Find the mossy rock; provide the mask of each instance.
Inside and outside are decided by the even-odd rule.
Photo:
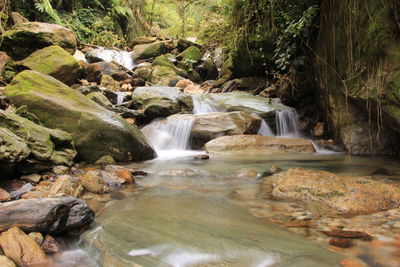
[[[150,81],[153,85],[168,86],[174,86],[182,77],[176,74],[176,72],[174,68],[163,66],[154,66],[153,70],[149,79],[149,83]]]
[[[169,100],[170,99],[156,98],[152,98],[145,100],[143,105],[141,109],[145,110],[144,111],[145,120],[150,121],[151,121],[157,118],[163,118],[180,112],[181,108],[178,102],[174,102]]]
[[[29,56],[20,62],[21,65],[29,69],[45,74],[49,75],[68,85],[73,85],[81,75],[83,70],[81,66],[77,60],[65,50],[58,46],[56,45],[44,48],[33,53]]]
[[[155,154],[153,150],[143,135],[137,127],[129,124],[114,113],[105,109],[83,95],[50,76],[32,71],[23,71],[15,77],[11,84],[6,87],[4,92],[13,103],[17,106],[26,105],[30,111],[37,116],[46,127],[61,129],[71,134],[78,152],[78,159],[93,162],[105,155],[110,155],[117,161],[140,161],[154,158]]]
[[[163,66],[173,68],[176,66],[168,59],[169,58],[165,55],[160,56],[156,57],[152,64],[152,65],[157,66]]]
[[[95,102],[100,105],[104,107],[108,107],[112,106],[112,104],[108,98],[103,94],[100,92],[92,92],[85,96],[87,97]]]
[[[23,172],[37,170],[46,169],[52,166],[62,165],[71,166],[77,153],[75,149],[71,135],[61,130],[50,129],[39,125],[25,118],[19,116],[13,113],[0,110],[0,129],[3,128],[11,132],[18,137],[13,143],[7,143],[7,139],[5,139],[6,145],[5,147],[13,158],[10,163],[14,163],[18,162],[20,164],[18,172]],[[3,130],[3,139],[7,136],[7,132]],[[3,155],[7,156],[7,152]]]
[[[191,46],[178,55],[178,60],[179,58],[181,62],[187,62],[191,61],[192,62],[197,63],[201,60],[202,56],[200,49],[194,46]]]
[[[156,57],[161,55],[167,52],[167,47],[165,43],[163,42],[156,42],[146,45],[146,47],[143,52],[141,52],[138,56],[138,58],[143,59],[147,59]]]
[[[3,33],[2,36],[2,41],[0,49],[15,59],[24,59],[32,53],[45,47],[53,45],[58,45],[64,49],[72,55],[76,52],[77,40],[75,34],[70,30],[60,25],[37,22],[30,22],[14,25],[10,30]]]

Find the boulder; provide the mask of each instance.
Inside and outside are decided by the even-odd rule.
[[[231,112],[229,113],[215,113],[194,115],[188,114],[179,114],[171,116],[170,118],[177,119],[186,119],[190,118],[193,119],[193,124],[191,134],[191,147],[196,149],[201,148],[209,141],[218,137],[228,135],[257,134],[261,124],[261,119],[259,116],[251,115],[241,112]]]
[[[104,181],[104,180],[99,177],[96,172],[92,171],[90,171],[86,173],[78,176],[82,184],[87,191],[98,194],[99,193],[105,193],[109,192],[109,190],[108,186]]]
[[[49,167],[53,165],[65,165],[69,166],[73,164],[73,160],[76,155],[76,151],[74,147],[71,135],[61,130],[50,129],[39,125],[27,119],[18,116],[10,112],[0,110],[0,136],[7,145],[0,146],[6,153],[1,155],[6,162],[13,163],[21,163],[21,165],[27,165],[16,171],[22,171],[29,170],[29,166],[36,165],[34,169],[41,169]]]
[[[44,252],[36,242],[29,236],[23,232],[19,227],[13,227],[1,234],[0,239],[0,244],[2,249],[7,257],[11,259],[19,266],[37,266],[42,265],[44,266],[49,264],[49,260]]]
[[[4,69],[7,64],[8,62],[9,64],[10,58],[5,52],[0,51],[0,75],[2,75]]]
[[[389,209],[398,208],[400,204],[400,189],[395,186],[363,177],[355,177],[336,174],[324,171],[293,168],[270,177],[264,182],[264,192],[269,193],[276,198],[300,200],[303,201],[315,201],[319,205],[323,204],[340,213],[353,215],[357,214],[372,213]]]
[[[199,48],[201,48],[203,47],[199,44],[198,44],[186,39],[179,39],[177,45],[177,49],[181,52],[182,52],[188,48],[192,46]]]
[[[60,47],[56,45],[52,46],[46,47],[31,54],[31,55],[20,62],[21,65],[31,70],[46,74],[51,76],[68,85],[73,85],[80,76],[82,72],[82,67],[75,58],[66,51]]]
[[[142,99],[157,98],[163,98],[168,99],[172,101],[177,101],[182,100],[186,97],[179,89],[175,87],[161,86],[152,86],[148,87],[137,87],[134,91],[132,97],[138,97]]]
[[[96,63],[88,64],[88,65],[84,67],[84,74],[86,78],[89,82],[95,82],[100,83],[102,79],[102,76],[105,75],[111,76],[114,80],[119,81],[127,80],[132,79],[132,76],[128,74],[128,70],[123,66],[115,62],[100,62]]]
[[[10,25],[14,25],[18,24],[27,23],[30,21],[27,19],[19,13],[17,12],[11,12],[11,13],[8,20],[8,24]]]
[[[112,104],[108,98],[103,94],[99,92],[92,92],[85,96],[88,98],[92,100],[101,106],[105,107],[109,107],[113,105]]]
[[[9,201],[11,199],[11,195],[5,190],[1,188],[0,189],[0,202]]]
[[[197,63],[201,60],[202,56],[200,49],[194,46],[190,46],[189,48],[185,49],[182,53],[177,56],[178,59],[185,64],[186,63],[192,62],[193,63]]]
[[[209,58],[208,58],[199,66],[196,69],[200,75],[204,80],[213,80],[217,79],[219,75],[219,71],[217,66],[213,60]]]
[[[15,59],[22,59],[28,56],[35,51],[51,45],[58,45],[64,49],[72,55],[75,53],[77,42],[76,36],[71,30],[59,25],[37,22],[29,22],[15,25],[9,30],[2,34],[2,42],[0,46],[0,49],[6,52]]]
[[[134,56],[135,57],[139,59],[147,59],[159,56],[167,52],[167,47],[165,43],[160,41],[156,42],[155,42],[148,44],[144,44],[135,46],[133,50]]]
[[[56,180],[51,186],[49,190],[45,196],[50,196],[48,197],[55,196],[61,194],[63,194],[75,197],[80,197],[84,191],[84,187],[82,186],[81,182],[77,177],[73,177],[68,175],[61,175],[63,176],[58,176]]]
[[[7,86],[4,92],[17,106],[26,105],[32,113],[36,115],[46,127],[59,128],[71,134],[77,150],[79,159],[94,162],[99,158],[105,155],[110,155],[117,161],[145,160],[154,158],[155,154],[154,151],[138,128],[129,124],[124,120],[112,112],[105,109],[76,91],[55,79],[46,75],[31,71],[24,71],[15,77],[11,84]]]
[[[232,136],[223,136],[210,141],[205,146],[206,151],[210,153],[221,154],[268,154],[291,153],[314,153],[315,151],[311,141],[303,138],[281,138],[269,136],[253,135],[236,135]]]
[[[0,222],[0,231],[5,231],[14,226],[18,226],[23,230],[29,232],[54,233],[61,233],[69,230],[85,228],[94,220],[94,213],[83,200],[68,196],[62,197],[47,198],[31,199],[23,199],[4,203],[0,203],[0,214],[2,219]]]
[[[152,70],[148,80],[151,84],[155,85],[164,86],[175,86],[175,85],[179,80],[183,79],[183,77],[178,75],[175,70],[175,69],[170,67],[164,66],[155,66]]]

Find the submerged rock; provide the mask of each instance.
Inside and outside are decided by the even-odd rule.
[[[49,264],[49,260],[44,252],[38,244],[29,236],[23,232],[20,228],[16,227],[12,227],[7,231],[3,233],[0,237],[0,244],[2,249],[7,257],[11,259],[19,266],[38,266],[42,265],[44,266]]]
[[[59,25],[37,22],[29,22],[15,25],[9,30],[2,34],[2,42],[0,46],[0,49],[16,59],[22,59],[28,56],[35,51],[51,45],[58,45],[64,49],[72,55],[76,52],[77,41],[76,37],[72,30],[71,30]]]
[[[299,138],[281,138],[268,136],[254,135],[236,135],[232,136],[225,136],[217,138],[205,144],[206,151],[210,153],[221,154],[268,154],[291,153],[314,153],[315,150],[310,140]]]
[[[61,233],[69,230],[85,228],[94,220],[94,213],[83,200],[68,196],[62,197],[47,198],[31,199],[23,199],[4,203],[0,203],[0,215],[2,219],[0,222],[0,231],[4,231],[14,226],[18,226],[23,230],[29,232],[54,233]]]
[[[114,113],[103,108],[80,93],[51,77],[46,75],[31,71],[24,71],[15,77],[11,84],[7,86],[4,92],[17,106],[26,105],[32,113],[36,115],[47,127],[58,128],[70,133],[71,134],[77,150],[79,159],[93,162],[105,155],[110,155],[117,161],[145,160],[154,158],[155,154],[153,150],[137,127],[129,124]]]
[[[31,55],[20,62],[21,65],[30,69],[30,70],[37,71],[41,73],[49,75],[68,85],[73,85],[80,76],[82,72],[82,67],[74,57],[62,48],[58,46],[50,46],[32,53]]]
[[[324,171],[295,168],[277,174],[268,178],[264,184],[264,192],[271,193],[275,198],[292,199],[306,201],[313,201],[324,204],[336,211],[345,214],[355,214],[372,213],[399,207],[400,203],[400,189],[396,188],[395,186],[361,177],[355,177],[338,175]]]

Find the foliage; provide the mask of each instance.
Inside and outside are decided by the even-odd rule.
[[[46,13],[48,15],[53,19],[55,23],[60,24],[62,24],[61,20],[58,14],[52,7],[50,0],[36,0],[35,5],[36,9],[42,13]]]

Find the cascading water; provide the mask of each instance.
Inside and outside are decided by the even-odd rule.
[[[96,56],[95,57],[99,58],[104,61],[109,62],[114,61],[121,65],[130,70],[132,70],[136,65],[132,57],[132,53],[127,51],[100,48],[98,49],[94,49],[92,53]]]
[[[219,112],[221,111],[213,104],[211,100],[207,99],[203,99],[201,95],[192,95],[193,107],[194,105],[193,112],[195,114],[202,114]]]
[[[125,98],[128,94],[127,92],[115,92],[117,95],[117,105],[121,105],[123,102]]]
[[[262,120],[260,128],[258,132],[258,135],[269,136],[275,136],[272,130],[269,126],[265,120]]]
[[[275,120],[276,118],[276,124],[277,136],[288,137],[301,137],[299,118],[297,113],[296,110],[292,109],[286,109],[284,110],[278,111],[277,110]]]

